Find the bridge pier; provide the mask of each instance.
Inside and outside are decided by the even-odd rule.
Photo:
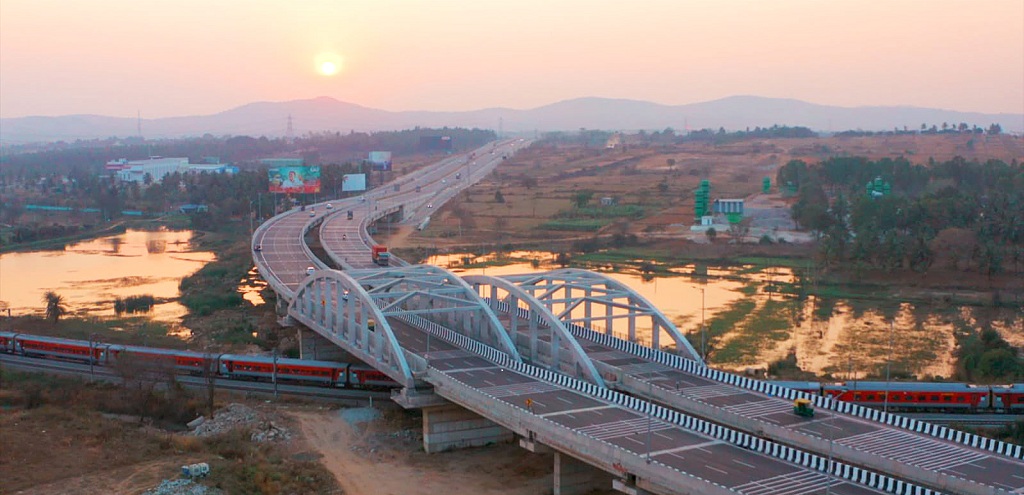
[[[584,462],[559,452],[554,453],[553,495],[581,495],[601,489],[606,489],[612,483],[613,477],[609,474]]]
[[[300,348],[300,359],[323,360],[341,362],[352,362],[358,359],[353,356],[342,348],[316,332],[310,329],[302,327],[298,332]]]
[[[424,450],[428,453],[435,453],[459,448],[489,445],[499,443],[511,442],[514,438],[513,432],[465,408],[453,404],[428,407],[423,408],[423,440]]]

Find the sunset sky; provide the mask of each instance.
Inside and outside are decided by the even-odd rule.
[[[904,105],[984,112],[1024,113],[1024,1],[868,1],[754,0],[750,1],[452,0],[220,0],[132,1],[1,0],[0,5],[0,116],[88,114],[151,118],[215,113],[253,101],[281,101],[325,96],[385,110],[468,110],[489,107],[531,108],[575,97],[598,96],[683,104],[743,94],[800,99],[814,103],[845,106]]]

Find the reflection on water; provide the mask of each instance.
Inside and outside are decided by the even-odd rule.
[[[0,255],[0,299],[8,304],[13,314],[43,314],[43,293],[51,290],[61,295],[72,313],[95,316],[115,316],[114,303],[117,298],[150,294],[157,300],[149,316],[156,321],[175,322],[188,311],[175,300],[179,295],[178,286],[181,279],[193,273],[215,258],[213,253],[193,251],[191,231],[129,231],[123,234],[86,241],[68,246],[62,251],[10,253]]]
[[[260,276],[255,265],[239,283],[238,292],[242,295],[243,299],[255,306],[263,305],[266,302],[260,293],[269,285]]]
[[[869,375],[882,376],[890,356],[892,377],[950,377],[954,370],[955,333],[960,329],[995,328],[1011,345],[1024,346],[1024,318],[1014,310],[973,307],[951,307],[895,301],[882,297],[871,299],[820,298],[807,294],[801,272],[786,268],[725,267],[720,268],[691,265],[671,269],[672,276],[643,276],[638,273],[609,273],[602,267],[591,267],[635,290],[662,311],[699,350],[703,321],[710,364],[732,370],[766,369],[768,364],[792,355],[801,369],[821,375],[830,374],[838,378],[862,378]],[[527,251],[480,256],[464,253],[438,255],[426,261],[462,274],[508,275],[534,273],[558,269],[554,253]],[[638,322],[637,340],[650,345],[650,327]],[[613,333],[625,336],[626,330],[615,325]]]

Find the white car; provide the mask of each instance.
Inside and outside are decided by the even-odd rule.
[[[433,205],[431,204],[427,204],[427,208],[433,208]]]
[[[315,271],[315,267],[311,266],[310,266],[306,268],[306,272],[305,272],[307,276],[312,275]]]
[[[333,209],[333,205],[331,203],[327,203],[329,204],[326,204],[326,209],[329,210]]]

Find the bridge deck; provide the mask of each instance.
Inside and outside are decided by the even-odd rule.
[[[649,452],[651,461],[743,493],[770,494],[785,493],[794,495],[820,493],[829,482],[827,475],[822,472],[799,466],[724,442],[607,401],[580,393],[541,379],[498,366],[479,356],[437,338],[431,338],[428,347],[428,333],[395,318],[388,318],[403,348],[427,359],[432,372],[442,373],[472,387],[496,400],[522,409],[521,413],[543,418],[553,423],[552,428],[563,429],[614,445],[626,454],[646,459]],[[832,493],[843,494],[881,493],[872,489],[837,478],[832,481]]]
[[[662,398],[668,395],[667,406],[686,411],[685,402],[670,399],[674,397],[701,402],[739,416],[783,427],[901,463],[966,479],[1008,491],[1024,490],[1024,462],[984,450],[858,417],[820,409],[812,420],[793,414],[791,401],[706,378],[588,339],[577,332],[577,340],[589,357],[602,369],[633,378],[647,386],[630,387],[632,393],[652,400],[653,387],[658,389]],[[499,312],[499,317],[508,329],[511,325],[508,313]],[[526,338],[525,325],[519,325],[520,333]],[[537,338],[548,342],[549,336],[541,334]]]

